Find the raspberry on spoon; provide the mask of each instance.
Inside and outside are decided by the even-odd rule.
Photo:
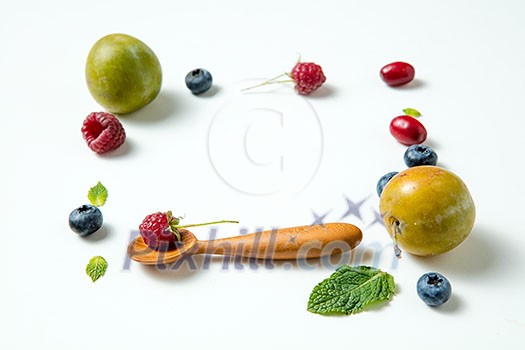
[[[208,225],[223,223],[238,223],[238,221],[232,221],[226,220],[203,223],[197,224],[179,225],[181,217],[174,217],[171,211],[164,212],[159,212],[151,214],[145,217],[139,228],[139,232],[144,241],[150,248],[158,250],[175,249],[177,243],[182,241],[181,232],[180,234],[179,229],[184,228]]]
[[[266,85],[281,83],[287,83],[291,82],[295,83],[295,87],[296,92],[302,95],[307,95],[316,90],[327,80],[322,70],[321,66],[311,62],[302,62],[298,61],[290,73],[284,73],[255,86],[243,89],[242,91],[246,91],[255,88]],[[287,77],[291,79],[277,80],[282,77]]]

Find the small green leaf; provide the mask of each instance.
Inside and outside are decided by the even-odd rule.
[[[92,205],[99,207],[104,205],[106,201],[108,194],[107,189],[102,185],[100,181],[93,187],[91,188],[90,189],[88,193],[88,198]]]
[[[353,314],[360,311],[369,304],[381,301],[390,300],[394,293],[395,286],[393,277],[387,273],[372,267],[364,266],[360,266],[352,267],[347,265],[343,265],[336,270],[331,276],[315,286],[310,296],[308,303],[308,311],[320,314]]]
[[[166,216],[167,214],[167,219],[170,230],[175,236],[178,242],[179,240],[179,243],[182,239],[180,233],[178,229],[178,225],[180,221],[181,217],[174,217],[171,211],[167,211]]]
[[[94,282],[104,275],[106,271],[108,265],[106,260],[102,257],[100,256],[96,256],[92,258],[91,258],[89,262],[86,267],[86,272],[87,274],[92,280]]]
[[[170,230],[172,234],[174,234],[178,242],[181,242],[182,240],[181,234],[180,233],[177,227],[174,227],[174,225],[170,225]]]
[[[411,108],[406,108],[402,110],[404,114],[409,116],[416,117],[416,118],[421,116],[421,114],[418,110]]]

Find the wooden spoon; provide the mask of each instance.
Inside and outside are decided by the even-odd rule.
[[[165,251],[160,251],[148,247],[140,235],[128,245],[128,254],[131,259],[147,265],[170,264],[186,255],[199,254],[213,254],[263,259],[279,260],[313,258],[345,252],[354,248],[362,241],[362,232],[358,227],[347,223],[329,223],[321,225],[303,226],[265,231],[221,239],[200,241],[188,230],[180,229],[182,241],[177,248]]]

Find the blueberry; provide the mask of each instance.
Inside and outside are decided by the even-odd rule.
[[[95,232],[102,226],[103,220],[102,213],[97,207],[87,204],[80,207],[72,211],[69,217],[69,225],[71,229],[82,237],[87,236]]]
[[[422,275],[419,279],[417,283],[417,292],[419,296],[427,305],[432,306],[438,306],[446,302],[450,298],[451,294],[451,285],[449,281],[442,275],[438,273],[434,272],[430,272]]]
[[[378,196],[380,197],[383,190],[383,189],[386,185],[398,172],[389,172],[381,177],[378,182],[376,188]]]
[[[205,92],[211,88],[213,80],[211,74],[207,70],[198,68],[200,69],[195,69],[191,71],[186,75],[185,80],[186,86],[190,89],[193,94],[200,94]]]
[[[424,165],[430,165],[435,166],[437,163],[438,157],[435,151],[431,148],[425,145],[421,144],[416,144],[408,147],[404,155],[404,159],[405,163],[408,167],[412,167]]]

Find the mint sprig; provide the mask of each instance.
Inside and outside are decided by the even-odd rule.
[[[104,205],[106,201],[108,194],[107,189],[102,185],[100,181],[98,181],[98,183],[93,187],[91,187],[88,193],[88,198],[92,205],[99,207]]]
[[[104,275],[107,269],[108,264],[106,260],[101,256],[96,256],[92,258],[91,258],[89,262],[86,267],[86,273],[92,280],[94,282]]]
[[[308,311],[319,314],[344,314],[349,315],[362,311],[365,306],[377,302],[390,300],[394,293],[395,286],[393,277],[387,273],[375,268],[366,266],[357,266],[353,267],[346,265],[340,267],[328,278],[319,283],[312,291],[308,303]]]
[[[411,116],[417,118],[421,116],[422,115],[418,110],[411,108],[406,108],[402,110],[405,115]]]

